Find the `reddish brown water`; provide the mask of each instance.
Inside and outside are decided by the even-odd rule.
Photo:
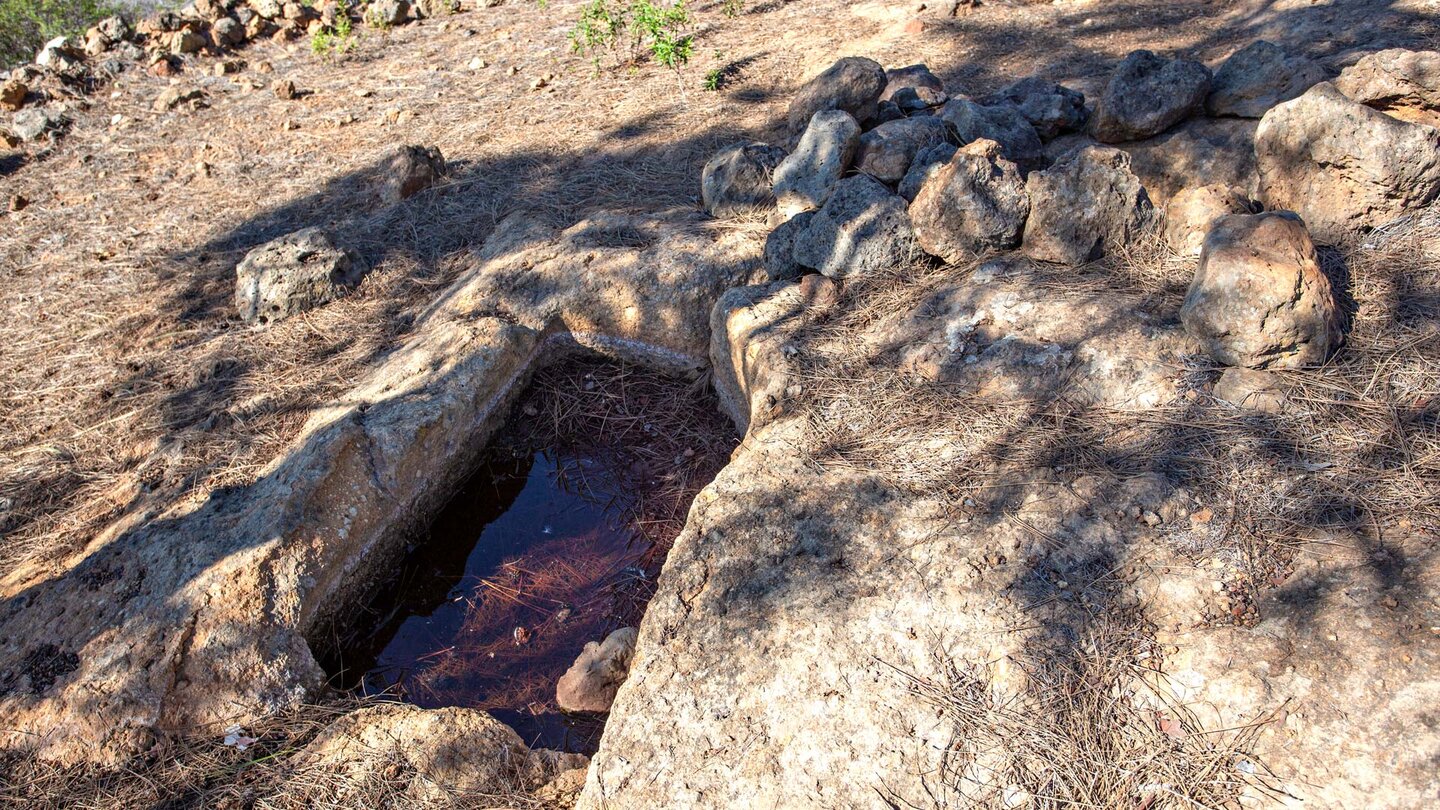
[[[370,694],[384,693],[424,707],[459,706],[485,709],[511,726],[532,746],[588,753],[598,744],[604,717],[563,714],[554,703],[554,685],[586,643],[639,622],[669,547],[696,490],[714,476],[733,441],[705,395],[655,375],[604,363],[558,369],[538,379],[471,477],[417,540],[395,579],[334,642],[335,659],[326,663],[336,685]],[[653,415],[652,403],[663,400],[666,405]]]

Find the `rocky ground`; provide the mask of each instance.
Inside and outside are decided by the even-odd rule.
[[[275,9],[276,32],[220,5],[150,29],[140,44],[102,32],[23,75],[3,177],[0,511],[0,725],[9,730],[2,799],[20,805],[437,806],[1225,806],[1420,807],[1440,800],[1434,706],[1440,684],[1435,421],[1440,152],[1440,57],[1381,50],[1432,46],[1440,23],[1427,3],[751,3],[736,17],[699,4],[695,62],[677,75],[651,64],[596,67],[567,48],[577,3],[511,3],[407,20],[382,3],[356,12],[389,15],[345,53],[312,54],[303,33],[327,11]],[[710,379],[747,439],[696,504],[665,568],[593,762],[532,750],[481,712],[351,704],[323,691],[315,632],[362,599],[493,430],[534,368],[579,347]]]

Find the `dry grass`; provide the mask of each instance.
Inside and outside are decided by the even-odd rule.
[[[1152,685],[1162,675],[1145,664],[1158,660],[1150,644],[1140,635],[1122,629],[1130,623],[1106,619],[1075,646],[1075,654],[1063,660],[1038,660],[1024,667],[1027,685],[1024,694],[1000,698],[990,687],[992,679],[984,667],[960,663],[940,654],[936,657],[937,677],[926,678],[902,672],[910,692],[942,714],[951,732],[937,772],[926,781],[932,808],[1026,807],[1044,810],[1075,807],[1144,810],[1167,808],[1232,808],[1242,791],[1268,793],[1264,772],[1247,753],[1264,722],[1218,731],[1202,729],[1191,713]]]

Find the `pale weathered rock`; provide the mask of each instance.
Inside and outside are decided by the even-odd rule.
[[[982,105],[968,99],[958,98],[945,103],[937,115],[951,126],[960,144],[966,144],[979,139],[988,139],[1000,144],[1007,158],[1018,164],[1026,165],[1040,158],[1044,148],[1035,129],[1013,104]]]
[[[1228,215],[1215,223],[1205,240],[1200,262],[1180,314],[1186,329],[1216,361],[1224,364],[1260,368],[1298,368],[1323,363],[1342,338],[1339,310],[1329,281],[1321,270],[1310,238],[1301,219],[1289,211],[1257,214]]]
[[[368,23],[375,27],[389,27],[402,25],[408,21],[411,15],[412,8],[409,0],[374,0],[368,7],[365,17]]]
[[[624,358],[691,372],[708,365],[711,308],[725,290],[760,278],[757,241],[691,211],[652,216],[605,214],[558,231],[527,211],[507,218],[461,276],[351,391],[315,411],[292,443],[246,487],[217,492],[204,502],[186,502],[153,516],[136,514],[95,540],[89,553],[64,570],[26,568],[12,575],[17,595],[4,604],[5,645],[0,645],[0,715],[15,733],[6,744],[52,760],[118,762],[154,744],[155,736],[255,722],[300,705],[327,680],[311,652],[322,649],[402,555],[416,520],[430,514],[468,473],[534,368],[583,345]]]
[[[869,274],[910,260],[915,244],[905,201],[874,179],[864,175],[858,175],[840,181],[825,204],[814,216],[806,229],[796,236],[794,258],[802,265],[818,270],[825,275],[839,278]]]
[[[420,18],[435,18],[458,12],[460,5],[459,0],[415,0],[414,9]]]
[[[95,25],[95,29],[112,45],[120,42],[130,40],[133,36],[133,30],[129,23],[121,16],[111,16],[101,20]]]
[[[988,140],[978,140],[962,148],[924,184],[909,209],[916,241],[927,252],[951,263],[958,263],[989,252],[1014,248],[1018,245],[1030,205],[1025,186],[1016,165],[1003,157],[1000,145]]]
[[[1341,241],[1358,231],[1381,225],[1431,203],[1440,193],[1440,130],[1424,125],[1403,122],[1345,97],[1329,83],[1319,83],[1300,97],[1272,108],[1259,123],[1255,142],[1260,198],[1268,208],[1293,210],[1300,214],[1316,237],[1327,244]]]
[[[925,90],[934,93],[944,93],[944,83],[923,63],[899,68],[895,68],[885,71],[886,82],[880,97],[881,101],[892,100],[903,90]]]
[[[152,104],[152,110],[159,112],[172,110],[183,104],[204,100],[204,93],[199,88],[175,86],[171,86],[162,91]]]
[[[1201,109],[1210,88],[1211,73],[1203,64],[1191,60],[1167,59],[1145,50],[1138,50],[1127,55],[1112,75],[1095,111],[1092,132],[1097,140],[1108,143],[1138,140],[1157,135]]]
[[[925,183],[938,172],[954,156],[958,149],[954,144],[944,143],[920,150],[917,154],[910,168],[898,186],[898,192],[901,197],[912,203]]]
[[[701,185],[703,208],[713,216],[724,216],[773,205],[775,200],[773,191],[775,170],[787,156],[783,149],[756,142],[744,142],[725,147],[709,160],[702,170]]]
[[[63,71],[74,66],[81,61],[81,53],[67,36],[60,36],[47,41],[38,51],[34,61],[36,65],[58,71]]]
[[[1343,70],[1335,82],[1336,88],[1349,98],[1403,120],[1440,126],[1440,51],[1412,51],[1404,49],[1389,49],[1366,55],[1353,65]]]
[[[1110,147],[1090,146],[1070,152],[1045,171],[1032,173],[1026,182],[1031,206],[1023,237],[1023,251],[1033,259],[1075,265],[1099,258],[1105,254],[1109,243],[1132,240],[1153,223],[1153,206],[1139,180],[1130,169],[1130,158],[1122,151]]]
[[[1084,95],[1077,91],[1038,77],[1032,77],[1015,82],[984,100],[988,104],[1012,104],[1034,128],[1041,140],[1048,141],[1063,133],[1082,129],[1088,118]]]
[[[1263,40],[1259,40],[1235,52],[1217,70],[1212,80],[1210,93],[1205,102],[1206,111],[1213,116],[1233,116],[1258,119],[1274,105],[1295,98],[1311,87],[1327,78],[1327,73],[1321,65],[1302,56],[1292,55],[1279,46]]]
[[[887,84],[885,72],[878,63],[864,57],[844,57],[825,71],[810,80],[797,91],[790,104],[787,116],[791,135],[797,135],[807,128],[813,116],[818,112],[828,110],[843,110],[862,124],[874,116],[881,93]]]
[[[273,20],[281,17],[283,10],[280,0],[249,0],[248,5],[261,18],[267,20]],[[374,8],[376,4],[371,2],[370,9]],[[403,0],[391,0],[391,2],[403,2]]]
[[[383,159],[380,171],[380,196],[383,203],[396,204],[435,184],[446,173],[446,165],[443,156],[436,146],[402,145],[393,148],[388,156]]]
[[[10,124],[10,131],[22,141],[32,142],[48,136],[53,136],[62,132],[69,126],[70,120],[64,113],[42,107],[31,107],[15,113]]]
[[[1253,213],[1252,202],[1235,188],[1221,184],[1186,188],[1176,195],[1165,205],[1165,234],[1170,247],[1181,255],[1199,255],[1204,240],[1215,220],[1227,214]]]
[[[826,110],[815,114],[795,148],[775,169],[773,190],[780,213],[787,217],[803,211],[817,209],[824,205],[842,176],[852,163],[860,142],[860,126],[849,113],[838,110]]]
[[[888,183],[894,183],[903,179],[919,150],[945,143],[948,133],[947,126],[942,120],[932,117],[904,118],[882,124],[861,135],[855,161],[855,169]]]
[[[714,388],[722,409],[742,435],[771,422],[784,413],[797,392],[791,352],[785,349],[811,322],[833,310],[839,298],[837,282],[824,276],[810,275],[798,280],[734,288],[721,297],[711,314],[711,362]]]
[[[572,665],[557,682],[556,699],[560,709],[569,712],[608,712],[616,693],[628,674],[629,666],[634,654],[638,632],[636,628],[628,627],[613,631],[601,643],[589,642]]]
[[[388,796],[401,797],[420,806],[439,806],[484,795],[497,795],[538,788],[562,771],[584,761],[584,757],[529,750],[515,732],[483,711],[460,708],[422,709],[409,705],[392,703],[368,707],[343,715],[326,727],[295,757],[296,775],[281,788],[284,798],[298,806],[319,803],[344,805],[364,804],[373,796],[375,782],[384,780]]]
[[[767,276],[771,280],[789,280],[798,278],[808,270],[794,259],[794,245],[796,237],[807,228],[814,215],[813,210],[800,213],[776,226],[767,236],[763,252],[763,261]]]
[[[170,33],[167,38],[167,47],[170,53],[177,55],[196,53],[203,49],[207,43],[204,36],[193,30],[186,28],[181,30]]]
[[[1285,411],[1287,398],[1274,373],[1262,370],[1239,367],[1227,367],[1216,381],[1212,393],[1216,399],[1244,410],[1277,415]]]
[[[278,321],[336,299],[359,283],[364,273],[353,252],[336,247],[327,234],[319,228],[307,228],[260,246],[249,252],[236,268],[237,277],[235,300],[241,319],[249,323]]]

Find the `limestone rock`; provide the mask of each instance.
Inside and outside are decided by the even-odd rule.
[[[1094,137],[1101,142],[1112,143],[1143,139],[1159,134],[1201,109],[1210,88],[1211,76],[1209,69],[1199,62],[1180,59],[1167,59],[1145,50],[1137,50],[1127,55],[1112,75],[1099,102],[1092,122]]]
[[[629,666],[634,654],[638,632],[636,628],[628,627],[613,631],[602,643],[588,642],[574,663],[557,682],[556,699],[561,709],[568,712],[608,712],[616,693],[628,674]]]
[[[796,386],[792,355],[786,348],[802,329],[834,308],[839,299],[838,283],[822,275],[808,275],[796,282],[786,281],[735,288],[726,292],[716,304],[711,317],[711,364],[714,387],[722,409],[743,435],[768,424],[783,414]]]
[[[334,300],[359,283],[363,275],[358,259],[352,252],[336,247],[324,230],[314,227],[301,230],[260,246],[249,252],[236,268],[237,276],[235,300],[241,319],[248,323],[277,321]]]
[[[773,205],[775,200],[773,190],[775,170],[787,156],[783,149],[756,142],[744,142],[725,147],[709,160],[702,170],[701,185],[703,208],[713,216],[724,216]]]
[[[843,110],[862,124],[876,114],[878,100],[887,83],[885,72],[878,63],[864,57],[844,57],[800,88],[790,104],[787,116],[791,135],[797,135],[806,129],[815,113],[827,110]]]
[[[960,144],[966,144],[979,139],[986,139],[999,143],[1008,159],[1023,166],[1036,161],[1043,153],[1043,146],[1034,128],[1017,107],[1010,104],[982,105],[968,99],[958,98],[949,101],[940,110],[939,117],[951,126]]]
[[[1018,245],[1030,205],[1018,167],[1003,157],[1000,146],[993,141],[979,140],[965,146],[924,185],[909,208],[916,240],[925,251],[953,264],[990,252],[1014,248]]]
[[[1035,260],[1075,265],[1100,258],[1114,241],[1132,239],[1153,222],[1153,206],[1139,180],[1130,169],[1130,159],[1124,152],[1110,147],[1088,146],[1069,153],[1047,170],[1032,173],[1026,182],[1030,201],[1030,214],[1024,231],[1023,252]]]
[[[1295,98],[1317,83],[1327,80],[1327,73],[1321,65],[1304,57],[1291,54],[1279,46],[1263,40],[1258,40],[1232,54],[1214,74],[1209,95],[1205,101],[1206,111],[1213,116],[1233,116],[1258,119],[1274,105]]]
[[[297,774],[283,788],[283,797],[297,806],[312,804],[364,805],[371,798],[376,780],[386,780],[388,793],[421,806],[443,806],[483,794],[495,795],[540,787],[562,769],[584,758],[567,754],[562,762],[547,752],[531,752],[515,732],[483,711],[461,708],[421,709],[411,705],[391,703],[366,707],[344,715],[325,727],[297,756]]]
[[[1412,51],[1404,49],[1389,49],[1366,55],[1353,65],[1343,70],[1335,82],[1336,88],[1349,98],[1403,120],[1440,127],[1440,51]]]
[[[1015,82],[984,100],[988,104],[1012,104],[1034,128],[1041,140],[1048,141],[1063,133],[1083,129],[1088,117],[1083,93],[1038,77],[1031,77]]]
[[[1199,265],[1180,313],[1187,332],[1199,341],[1212,358],[1223,364],[1261,368],[1298,368],[1322,363],[1342,338],[1338,308],[1328,279],[1320,269],[1314,247],[1301,219],[1291,212],[1268,212],[1260,214],[1227,215],[1216,222],[1205,239]]]
[[[920,150],[898,187],[899,196],[912,203],[925,183],[943,168],[958,151],[958,147],[948,142]]]
[[[814,211],[806,211],[798,214],[776,226],[767,236],[763,252],[763,259],[767,277],[771,280],[792,280],[804,275],[807,269],[794,259],[794,245],[797,236],[807,228],[814,215]]]
[[[1170,247],[1181,255],[1199,255],[1204,240],[1215,220],[1227,214],[1253,213],[1253,207],[1249,199],[1233,187],[1220,184],[1185,188],[1165,205],[1165,234]]]
[[[1345,97],[1330,83],[1320,83],[1296,99],[1273,107],[1260,121],[1255,142],[1260,198],[1268,208],[1296,210],[1321,242],[1338,242],[1355,232],[1384,224],[1431,203],[1440,193],[1440,129],[1400,121]]]
[[[815,114],[795,148],[775,169],[773,190],[780,213],[788,217],[801,211],[817,209],[824,204],[853,160],[860,143],[860,126],[849,113],[839,110],[826,110]]]
[[[898,182],[905,176],[919,150],[945,143],[948,133],[947,126],[942,120],[932,117],[917,117],[897,120],[879,125],[861,136],[855,162],[856,169],[888,183]]]
[[[402,145],[393,148],[383,162],[381,170],[380,197],[382,201],[389,204],[396,204],[435,184],[446,173],[446,165],[443,156],[436,146]]]
[[[840,278],[869,274],[907,261],[914,247],[914,239],[905,202],[876,180],[864,175],[857,175],[840,181],[825,204],[796,238],[793,255],[799,264],[819,270],[823,275]]]
[[[925,90],[934,93],[944,93],[944,83],[923,63],[899,68],[895,68],[885,71],[885,85],[879,100],[894,100],[897,94],[904,90]]]

